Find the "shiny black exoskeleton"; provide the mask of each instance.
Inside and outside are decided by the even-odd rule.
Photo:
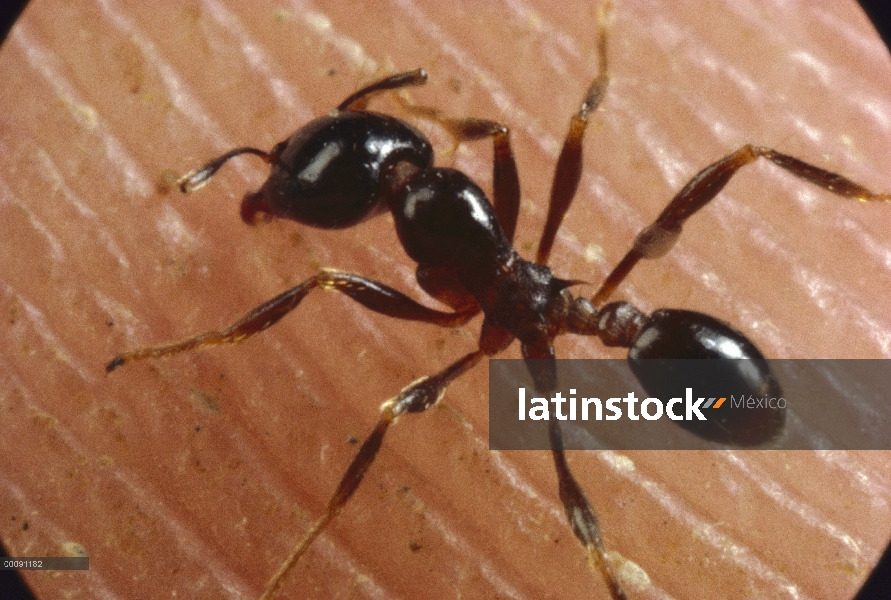
[[[295,308],[315,288],[339,291],[370,309],[392,317],[450,327],[461,325],[480,312],[484,314],[478,348],[433,375],[416,380],[382,405],[380,419],[344,475],[325,512],[283,563],[262,598],[273,597],[290,569],[349,500],[376,457],[388,427],[404,414],[422,412],[437,402],[451,382],[487,356],[495,355],[518,338],[538,392],[546,396],[557,387],[554,362],[555,355],[553,342],[560,334],[595,335],[606,345],[628,348],[631,365],[647,392],[665,399],[677,392],[663,387],[670,379],[673,359],[700,359],[713,379],[742,396],[779,396],[778,387],[760,352],[742,333],[714,317],[690,311],[662,309],[648,315],[626,302],[606,302],[640,260],[658,259],[673,247],[687,219],[710,202],[739,169],[761,157],[834,194],[864,200],[890,200],[844,178],[768,148],[746,145],[702,170],[682,189],[655,220],[638,235],[632,247],[591,298],[574,297],[568,289],[579,282],[558,279],[546,265],[557,232],[575,194],[581,175],[582,141],[588,117],[602,99],[608,83],[605,54],[605,19],[601,19],[600,75],[594,80],[571,124],[555,172],[547,219],[534,263],[519,256],[512,244],[520,203],[519,181],[506,127],[489,120],[447,118],[432,110],[408,107],[410,111],[440,124],[460,142],[487,137],[494,141],[493,202],[463,172],[434,166],[431,144],[421,133],[399,119],[365,110],[369,98],[376,92],[425,83],[427,74],[420,70],[389,76],[358,91],[327,116],[316,119],[267,152],[253,148],[236,148],[181,178],[180,187],[185,193],[201,188],[228,159],[241,154],[256,154],[272,165],[272,173],[259,191],[244,196],[241,216],[251,224],[262,215],[287,218],[310,226],[333,229],[349,227],[389,209],[400,243],[417,265],[417,281],[425,291],[453,309],[449,313],[432,309],[385,285],[356,274],[326,269],[258,307],[226,329],[159,346],[137,348],[118,355],[106,367],[109,372],[131,361],[172,355],[199,347],[237,342],[268,328]],[[601,572],[614,600],[627,598],[613,571],[592,509],[566,462],[560,425],[554,420],[548,423],[550,444],[559,483],[559,493],[569,524],[589,555],[589,563]],[[745,447],[769,442],[782,429],[785,414],[780,408],[746,412],[744,419],[717,418],[692,428],[700,437]]]
[[[242,217],[251,223],[258,212],[291,219],[316,227],[332,229],[350,227],[385,210],[383,171],[400,161],[412,164],[425,171],[433,165],[433,151],[429,142],[416,130],[402,121],[379,113],[346,110],[318,118],[299,130],[279,147],[269,178],[257,193],[246,196],[242,205]]]
[[[399,240],[410,257],[418,263],[420,285],[442,300],[448,291],[447,303],[466,313],[484,312],[485,318],[481,346],[492,354],[516,338],[523,344],[523,354],[531,358],[554,358],[552,339],[564,332],[599,336],[609,344],[627,347],[633,365],[644,359],[731,358],[764,359],[751,342],[728,325],[709,316],[687,311],[660,310],[648,317],[627,305],[610,305],[598,311],[587,300],[573,298],[567,290],[571,283],[555,277],[547,266],[525,260],[517,254],[484,192],[460,170],[434,167],[430,142],[413,127],[388,115],[345,107],[309,123],[271,151],[272,173],[258,192],[245,196],[241,215],[251,223],[261,214],[291,219],[307,225],[324,228],[346,228],[387,210],[392,213]],[[734,422],[712,420],[695,432],[706,438],[727,443],[751,445],[768,441],[783,425],[783,412],[778,410],[739,425],[739,436]],[[754,395],[778,388],[769,371],[762,369],[760,381],[737,376],[733,391]],[[652,371],[636,370],[648,392],[656,396],[661,378]],[[541,387],[553,387],[553,376],[539,369]]]

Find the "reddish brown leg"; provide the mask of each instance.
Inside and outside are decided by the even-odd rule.
[[[546,222],[538,248],[536,260],[540,265],[547,263],[559,227],[575,196],[581,176],[582,166],[582,144],[590,113],[597,109],[605,94],[609,81],[607,61],[607,21],[612,7],[610,2],[604,2],[599,10],[598,44],[599,72],[589,88],[578,112],[571,119],[568,133],[556,165]]]
[[[402,319],[425,322],[444,327],[459,327],[479,311],[474,308],[461,312],[448,313],[435,310],[422,305],[394,289],[372,280],[354,274],[329,270],[324,271],[256,308],[225,330],[207,332],[173,343],[133,349],[118,355],[107,364],[106,371],[110,372],[126,363],[143,359],[165,357],[202,347],[240,342],[268,328],[296,308],[310,291],[318,287],[341,292],[375,312]]]
[[[509,241],[513,242],[520,207],[521,193],[518,172],[510,141],[510,130],[504,126],[492,121],[471,118],[463,119],[446,118],[439,121],[454,137],[457,142],[477,140],[486,137],[492,137],[493,143],[493,204],[498,221]]]
[[[423,290],[432,297],[452,308],[456,312],[477,314],[481,310],[475,298],[464,288],[457,275],[455,269],[444,267],[432,267],[424,265],[419,265],[416,271],[416,279]]]
[[[448,385],[455,379],[476,365],[483,356],[497,353],[509,345],[513,338],[503,330],[484,326],[480,341],[480,349],[466,355],[435,375],[421,378],[401,390],[398,396],[387,401],[381,407],[382,415],[376,427],[362,445],[356,457],[348,468],[331,498],[323,515],[314,523],[301,541],[296,545],[270,581],[260,600],[268,600],[275,597],[289,572],[314,541],[340,512],[360,485],[363,478],[377,456],[388,428],[399,417],[407,413],[421,413],[441,400]]]
[[[575,535],[586,549],[589,564],[593,570],[601,573],[613,599],[614,600],[627,600],[627,597],[616,576],[609,561],[605,545],[602,539],[599,525],[596,515],[582,489],[570,471],[565,455],[562,435],[559,422],[553,419],[549,424],[549,438],[559,484],[559,494],[566,516]]]
[[[570,470],[565,454],[562,432],[558,420],[551,420],[548,425],[549,429],[549,439],[558,480],[559,496],[567,519],[574,534],[585,548],[589,564],[594,571],[601,574],[609,590],[613,600],[627,600],[627,597],[612,568],[602,536],[596,515],[581,487]],[[524,344],[522,352],[525,359],[535,359],[527,363],[538,393],[548,397],[557,388],[555,354],[552,342],[544,339],[537,344]]]
[[[834,194],[863,201],[891,201],[891,194],[877,194],[838,174],[814,166],[772,149],[747,144],[724,158],[708,166],[695,176],[672,200],[655,221],[638,234],[632,248],[610,274],[592,299],[596,307],[602,305],[641,259],[653,259],[663,257],[675,244],[686,220],[714,199],[738,170],[760,158],[767,159],[791,173]]]

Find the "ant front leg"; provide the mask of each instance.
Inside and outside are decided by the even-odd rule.
[[[609,275],[592,299],[594,306],[601,306],[641,259],[654,259],[662,257],[674,246],[686,221],[716,197],[738,170],[760,158],[765,158],[796,176],[839,196],[864,201],[891,201],[891,194],[878,194],[836,173],[828,171],[772,149],[747,144],[729,155],[710,165],[694,176],[673,199],[654,222],[639,233],[631,249]]]
[[[218,331],[206,332],[174,343],[138,348],[121,353],[107,364],[105,372],[111,372],[126,363],[144,359],[166,357],[203,347],[240,342],[270,327],[298,306],[310,291],[316,288],[339,291],[373,311],[400,319],[430,323],[443,327],[456,327],[465,323],[477,313],[476,307],[452,313],[438,311],[422,305],[394,289],[380,283],[355,274],[324,269],[321,273],[286,291],[251,311],[228,328]]]

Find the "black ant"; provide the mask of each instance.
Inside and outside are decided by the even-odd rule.
[[[605,5],[601,14],[598,43],[599,71],[573,118],[556,167],[547,218],[534,263],[521,258],[512,245],[520,206],[519,180],[507,128],[491,120],[446,118],[437,111],[408,106],[408,111],[441,124],[460,142],[491,138],[494,146],[493,203],[469,177],[455,169],[434,167],[432,144],[419,132],[400,119],[367,110],[368,101],[378,93],[424,84],[428,75],[420,69],[386,77],[351,94],[332,113],[312,121],[268,152],[250,147],[235,148],[183,177],[178,184],[185,194],[204,186],[224,163],[237,155],[255,154],[271,165],[271,174],[259,191],[244,196],[240,214],[248,224],[267,217],[285,217],[317,228],[344,229],[389,210],[403,248],[418,264],[416,275],[421,289],[453,309],[449,313],[428,308],[389,286],[356,274],[326,269],[258,307],[224,330],[204,333],[178,342],[126,351],[107,363],[108,373],[131,361],[168,356],[200,347],[238,342],[266,329],[290,312],[315,288],[339,291],[373,311],[393,317],[448,327],[461,326],[480,313],[484,315],[478,348],[433,375],[416,380],[382,405],[380,421],[361,446],[322,515],[292,551],[268,585],[262,598],[273,598],[293,566],[348,502],[376,457],[389,426],[406,413],[421,413],[437,403],[450,383],[488,356],[497,355],[518,338],[525,359],[540,359],[529,366],[539,392],[545,395],[556,388],[554,338],[564,334],[596,336],[606,345],[629,348],[629,358],[764,358],[752,342],[730,325],[705,314],[664,308],[647,315],[627,302],[606,302],[640,260],[662,258],[675,244],[687,219],[710,202],[740,168],[762,157],[801,178],[839,196],[866,201],[891,201],[890,194],[876,194],[846,178],[766,147],[746,145],[702,170],[686,184],[656,219],[638,235],[627,254],[590,299],[571,295],[569,289],[582,282],[557,278],[546,265],[559,227],[575,195],[582,169],[582,142],[590,114],[598,108],[608,87]],[[549,433],[560,498],[572,531],[584,547],[591,567],[601,573],[614,600],[627,598],[608,558],[595,513],[566,462],[560,426],[551,420]],[[782,425],[781,413],[768,419],[726,426],[724,441],[750,446],[772,438]],[[772,375],[764,370],[751,393],[771,384]]]

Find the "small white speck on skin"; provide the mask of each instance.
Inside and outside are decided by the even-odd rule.
[[[593,243],[589,243],[585,246],[584,253],[584,259],[586,263],[590,263],[603,261],[605,258],[605,253],[603,249],[600,245]]]
[[[727,287],[720,277],[716,273],[709,271],[711,272],[705,272],[699,277],[705,287],[715,293],[721,295],[727,294]]]
[[[318,31],[326,30],[331,28],[331,21],[327,16],[321,13],[311,12],[305,15],[304,20]]]
[[[632,472],[636,470],[636,467],[632,459],[624,455],[614,453],[610,453],[609,459],[615,469],[619,471],[628,472]]]
[[[616,551],[611,551],[607,553],[609,561],[616,571],[617,576],[621,583],[626,589],[638,592],[644,592],[648,590],[653,586],[650,578],[644,569],[638,564],[626,558]]]
[[[98,125],[98,115],[96,109],[91,105],[84,103],[80,103],[70,99],[64,98],[72,115],[82,126],[91,131],[95,130]]]
[[[66,542],[62,544],[62,552],[67,556],[75,557],[79,557],[88,556],[86,549],[80,544],[75,542]]]
[[[162,239],[171,245],[183,250],[193,250],[197,244],[197,237],[188,227],[177,211],[168,206],[163,210],[161,218],[156,223],[156,227]]]

